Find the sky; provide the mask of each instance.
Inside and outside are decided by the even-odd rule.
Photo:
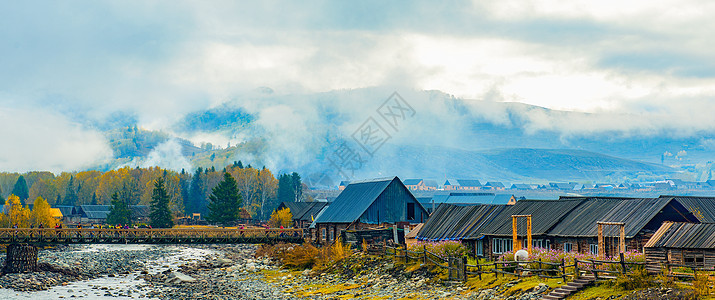
[[[342,1],[7,1],[0,3],[0,144],[0,170],[81,168],[112,155],[101,134],[75,119],[77,111],[90,118],[102,119],[117,111],[135,112],[142,127],[161,130],[188,112],[215,106],[267,86],[278,94],[314,93],[381,86],[398,86],[421,90],[439,90],[463,99],[525,103],[555,109],[594,113],[606,117],[585,122],[601,123],[626,122],[620,115],[673,119],[677,126],[708,130],[715,128],[710,112],[715,86],[714,18],[715,3],[696,1]],[[544,128],[564,125],[548,121]],[[661,126],[646,121],[642,128]]]

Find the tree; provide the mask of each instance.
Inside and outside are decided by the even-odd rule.
[[[279,205],[276,202],[276,195],[278,186],[278,182],[269,169],[263,168],[258,174],[257,182],[258,194],[260,202],[260,216],[263,221],[269,218],[268,214],[275,209]]]
[[[277,196],[279,201],[284,202],[294,202],[296,197],[295,196],[295,191],[293,187],[293,180],[291,176],[287,174],[283,174],[279,176],[278,185],[278,192]]]
[[[17,180],[13,188],[12,193],[13,195],[17,196],[20,200],[22,205],[25,205],[25,199],[26,201],[29,197],[29,190],[25,179],[24,176],[20,175]]]
[[[285,207],[285,208],[278,210],[274,210],[268,223],[273,228],[277,228],[281,226],[285,228],[291,227],[293,223],[293,216],[289,208]]]
[[[92,199],[90,204],[93,205],[97,205],[98,203],[96,192],[92,194]]]
[[[201,203],[205,201],[204,194],[204,187],[202,177],[203,170],[200,166],[194,174],[189,189],[189,204],[186,208],[187,215],[198,212],[200,211]]]
[[[37,227],[41,224],[45,228],[53,228],[59,223],[57,219],[53,217],[51,212],[51,208],[48,202],[41,197],[37,197],[34,202],[32,211],[30,215],[30,223]]]
[[[107,216],[106,222],[109,224],[119,224],[126,225],[130,224],[132,220],[131,213],[127,199],[125,199],[127,193],[123,190],[121,197],[118,193],[114,193],[111,197],[111,205],[109,214]]]
[[[212,193],[209,197],[209,201],[208,206],[209,212],[206,219],[210,222],[217,223],[226,223],[234,221],[238,219],[242,201],[236,181],[229,173],[224,173],[224,179],[217,186],[212,189]]]
[[[71,176],[68,183],[66,187],[65,195],[63,204],[69,206],[73,206],[78,203],[77,202],[78,197],[77,196],[77,192],[74,186],[74,176]]]
[[[21,201],[19,197],[15,195],[10,195],[7,199],[5,203],[6,210],[8,211],[8,223],[10,227],[16,224],[20,227],[29,227],[30,211],[22,205]]]
[[[4,202],[5,198],[4,200],[4,196],[2,196],[2,188],[0,185],[0,202]]]
[[[302,193],[302,184],[301,179],[298,173],[297,172],[293,172],[291,176],[292,181],[292,185],[294,192],[295,200],[293,201],[298,202],[302,201],[303,196]]]
[[[150,219],[150,225],[154,228],[169,228],[173,227],[173,218],[169,206],[170,198],[167,193],[164,186],[164,179],[160,177],[155,180],[152,196]]]

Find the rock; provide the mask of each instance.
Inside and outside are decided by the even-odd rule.
[[[196,279],[192,277],[177,271],[170,273],[168,277],[169,277],[165,282],[177,284],[175,283],[178,283],[196,282]]]

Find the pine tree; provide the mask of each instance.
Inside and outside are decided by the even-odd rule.
[[[121,196],[115,192],[112,196],[110,211],[107,217],[106,222],[109,224],[113,224],[130,225],[132,219],[131,215],[131,211],[129,207],[128,201],[126,197],[127,192],[123,191]]]
[[[4,202],[5,200],[3,195],[2,195],[3,193],[1,185],[0,187],[0,202]]]
[[[152,196],[150,219],[150,223],[153,228],[169,228],[173,227],[173,218],[169,206],[170,199],[164,187],[164,179],[160,177],[156,179]]]
[[[96,205],[98,204],[96,192],[94,192],[92,196],[91,205]]]
[[[224,179],[217,186],[212,189],[212,193],[209,197],[209,201],[208,206],[209,212],[206,219],[210,222],[215,223],[226,223],[235,221],[239,218],[242,199],[238,191],[238,187],[235,179],[231,175],[230,173],[224,173]]]
[[[73,176],[71,176],[66,187],[65,195],[63,204],[69,206],[73,206],[77,204],[77,192],[74,186],[74,180]]]
[[[25,199],[26,201],[29,197],[29,190],[25,179],[24,176],[20,175],[15,184],[12,191],[12,194],[16,196],[21,200],[21,203],[24,207],[25,203]]]
[[[287,174],[283,174],[279,176],[278,185],[278,201],[283,202],[294,202],[296,197],[295,196],[293,185],[293,181],[291,176]]]
[[[202,177],[203,170],[200,166],[196,171],[192,179],[189,190],[189,204],[187,208],[187,213],[198,213],[200,209],[202,202],[205,202],[204,195],[204,187]]]
[[[293,172],[291,176],[292,182],[292,186],[294,190],[295,202],[299,202],[302,201],[303,196],[302,195],[302,184],[301,179],[298,173],[297,172]]]

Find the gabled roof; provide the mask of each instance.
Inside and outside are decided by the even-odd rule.
[[[305,221],[312,221],[318,213],[324,207],[328,205],[328,202],[284,202],[280,205],[289,208],[292,215],[292,219],[296,221],[300,220]]]
[[[68,206],[60,205],[56,205],[51,207],[59,209],[64,217],[68,217],[77,213],[76,212],[75,206]]]
[[[405,185],[417,185],[422,182],[423,182],[423,179],[407,179],[403,181],[404,186]]]
[[[92,219],[106,219],[108,214],[109,214],[109,211],[85,211],[85,214],[87,218]]]
[[[506,236],[511,236],[512,232],[512,215],[532,215],[532,235],[544,235],[568,214],[572,210],[586,200],[574,199],[568,200],[521,200],[501,211],[499,215],[494,218],[492,222],[480,228],[479,232],[474,232],[471,238],[479,238],[483,235]],[[519,220],[521,230],[525,230],[525,220]]]
[[[129,205],[131,212],[133,218],[145,217],[149,217],[151,209],[150,206],[146,205]]]
[[[480,181],[475,179],[447,179],[444,185],[456,186],[475,187],[481,187],[482,185]]]
[[[462,239],[470,236],[471,233],[492,220],[500,212],[507,206],[501,205],[464,205],[442,204],[436,210],[430,217],[417,235],[417,238],[423,240],[447,240]]]
[[[674,199],[678,201],[697,217],[700,222],[705,223],[715,223],[715,198],[711,197],[685,196],[670,196],[664,195],[659,198],[669,198]]]
[[[279,205],[279,209],[282,206],[288,208],[290,211],[292,215],[292,219],[294,220],[298,220],[299,219],[299,215],[300,213],[305,211],[308,206],[313,202],[302,202],[284,201]]]
[[[350,223],[358,219],[388,186],[394,180],[400,181],[397,176],[392,178],[385,178],[351,182],[340,194],[315,221],[317,223]]]
[[[438,188],[439,185],[437,181],[435,180],[424,180],[425,187],[426,186],[431,187]]]
[[[503,183],[501,182],[487,182],[484,186],[484,187],[488,187],[503,188],[505,187]]]
[[[636,198],[630,199],[605,197],[603,198],[588,198],[579,206],[566,215],[564,219],[549,232],[549,235],[567,237],[593,237],[598,236],[597,227],[596,223],[600,221],[609,222],[621,222],[625,223],[625,234],[627,238],[631,238],[635,236],[671,202],[671,199],[659,198]],[[620,230],[615,226],[606,226],[604,229],[604,235],[609,236],[617,236]],[[681,214],[686,215],[688,214],[687,210],[681,206]]]
[[[514,183],[516,184],[512,184],[511,188],[514,189],[526,189],[531,190],[529,189],[534,189],[538,188],[538,185],[527,184],[519,183]]]
[[[339,185],[340,186],[346,186],[350,184],[350,181],[341,181]]]
[[[645,245],[646,248],[672,248],[695,249],[715,249],[715,224],[711,223],[696,224],[692,223],[679,223],[665,222],[656,232],[650,240]]]

